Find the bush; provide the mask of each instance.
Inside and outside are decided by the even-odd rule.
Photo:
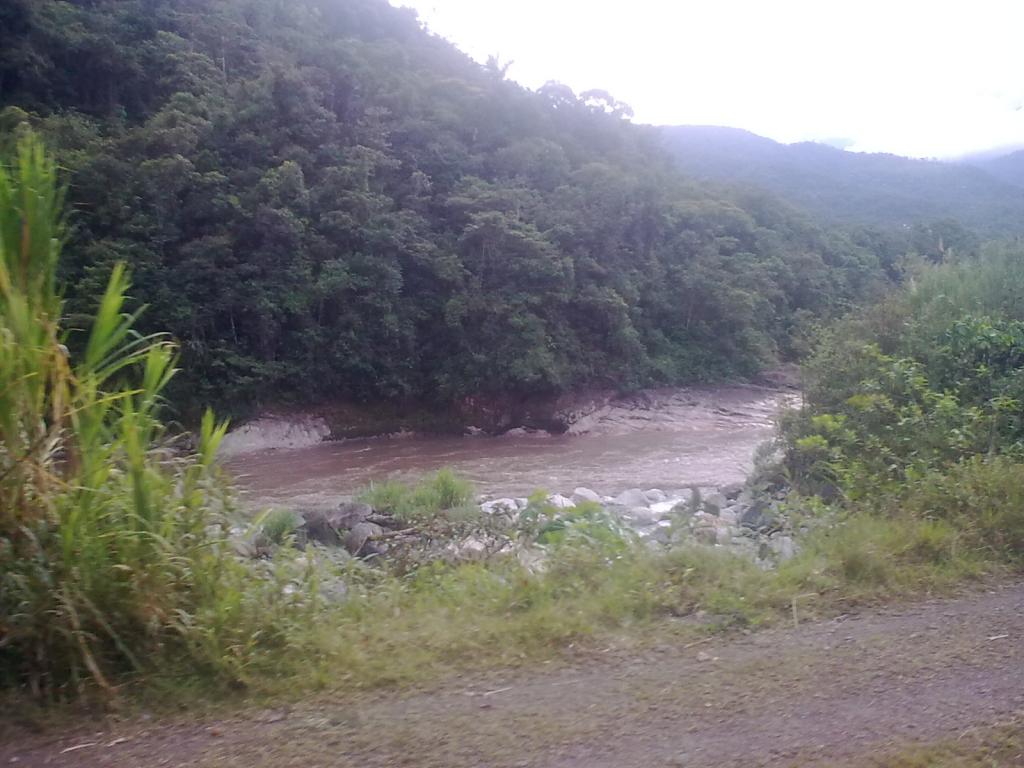
[[[836,487],[851,501],[895,491],[904,483],[977,455],[1024,457],[1024,296],[1016,280],[1024,273],[1024,249],[1007,247],[987,250],[985,260],[943,265],[922,271],[908,290],[859,317],[848,319],[825,334],[806,366],[805,408],[787,418],[784,428],[788,469],[800,489],[814,494]]]

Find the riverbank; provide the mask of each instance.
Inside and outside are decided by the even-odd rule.
[[[401,400],[367,403],[336,401],[301,407],[273,407],[236,426],[221,447],[222,455],[232,457],[263,451],[307,447],[321,442],[411,436],[492,436],[528,434],[562,435],[615,434],[650,429],[673,429],[673,423],[690,415],[692,409],[740,407],[754,399],[776,398],[781,402],[796,402],[799,379],[795,366],[768,370],[755,381],[702,386],[649,389],[627,392],[610,389],[594,389],[558,394],[476,396],[443,405]]]

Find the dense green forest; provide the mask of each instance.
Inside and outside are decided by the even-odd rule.
[[[792,348],[808,319],[832,315],[877,292],[894,274],[905,244],[881,243],[882,234],[829,232],[767,195],[697,186],[679,173],[654,136],[628,122],[629,109],[604,92],[575,93],[554,83],[532,92],[507,80],[497,60],[483,67],[423,29],[413,14],[379,0],[8,0],[0,11],[0,133],[8,143],[29,126],[41,134],[68,175],[72,225],[63,272],[72,319],[89,308],[114,263],[127,261],[146,329],[168,330],[183,346],[183,372],[171,390],[186,414],[209,402],[236,411],[289,398],[453,400],[473,394],[554,392],[587,385],[628,387],[746,375]]]
[[[910,235],[911,246],[920,252],[920,241],[933,229],[935,248],[940,238],[948,246],[960,249],[977,234],[987,238],[1024,235],[1024,175],[1021,171],[1021,156],[1001,155],[974,162],[944,162],[880,154],[850,152],[816,142],[782,144],[741,129],[708,126],[678,126],[657,129],[657,133],[683,170],[705,180],[755,185],[832,224],[872,227]]]

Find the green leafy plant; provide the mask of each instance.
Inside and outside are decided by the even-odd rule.
[[[38,141],[29,135],[21,141],[11,167],[0,168],[0,682],[27,686],[38,697],[77,695],[94,686],[110,693],[122,674],[142,671],[159,659],[206,665],[211,643],[223,640],[215,615],[226,618],[238,597],[235,565],[227,558],[224,538],[231,501],[218,476],[214,455],[227,427],[207,412],[198,431],[195,450],[187,455],[175,448],[159,416],[163,394],[175,371],[175,348],[162,336],[141,336],[133,330],[137,314],[124,313],[129,280],[122,265],[113,269],[92,321],[81,335],[62,329],[62,303],[56,275],[65,231],[57,172]],[[243,623],[232,631],[252,629]]]

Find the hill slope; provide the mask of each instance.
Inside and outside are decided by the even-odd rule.
[[[981,169],[1004,182],[1020,187],[1024,187],[1024,148],[1018,150],[993,156],[967,157],[963,162]]]
[[[682,126],[659,129],[659,135],[682,169],[700,178],[755,185],[776,194],[828,222],[889,227],[903,227],[950,217],[984,235],[995,236],[1024,233],[1024,190],[1011,184],[1008,174],[993,175],[993,166],[975,167],[963,164],[905,158],[893,155],[855,153],[816,143],[783,144],[737,129],[703,126]]]
[[[283,398],[412,398],[446,401],[482,393],[557,391],[586,385],[617,386],[690,381],[752,371],[787,343],[800,318],[846,306],[877,286],[880,271],[873,255],[764,196],[709,193],[680,176],[646,133],[628,123],[615,99],[597,92],[579,96],[556,84],[532,92],[506,81],[498,66],[481,66],[421,28],[414,16],[378,0],[98,0],[86,4],[49,0],[14,0],[5,4],[0,42],[0,137],[30,126],[43,133],[69,171],[76,226],[67,273],[72,311],[84,311],[113,262],[128,260],[151,328],[170,329],[183,345],[185,375],[178,383],[178,399],[194,405],[214,401],[237,408]]]

